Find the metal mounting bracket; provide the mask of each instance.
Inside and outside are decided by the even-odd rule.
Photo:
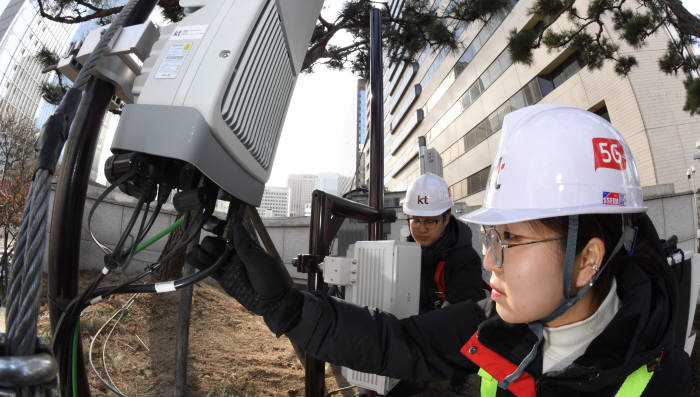
[[[152,47],[159,37],[159,30],[151,21],[123,28],[116,34],[109,44],[104,57],[100,59],[93,72],[94,76],[111,83],[115,86],[117,96],[127,103],[133,103],[133,95],[132,90],[134,79],[140,74],[143,62],[149,55]],[[108,27],[101,27],[90,32],[82,42],[77,45],[77,51],[72,51],[60,58],[57,67],[62,74],[73,81],[88,58],[95,50],[101,36]]]

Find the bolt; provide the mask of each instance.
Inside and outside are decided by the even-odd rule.
[[[226,50],[224,50],[220,52],[219,57],[224,58],[226,58],[230,56],[231,52],[232,51]]]

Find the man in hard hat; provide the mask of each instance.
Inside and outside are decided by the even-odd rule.
[[[443,178],[431,173],[425,173],[412,182],[406,193],[403,205],[403,211],[408,217],[410,234],[407,240],[418,242],[422,247],[420,313],[440,308],[445,305],[471,299],[477,302],[485,297],[483,286],[480,258],[471,245],[472,235],[468,226],[454,218],[451,214],[452,203],[447,184]]]
[[[478,301],[486,297],[483,285],[480,258],[471,245],[472,235],[469,227],[452,216],[451,211],[453,204],[446,181],[433,173],[426,173],[415,179],[407,190],[403,205],[403,211],[408,217],[410,233],[407,240],[418,242],[421,246],[421,275],[420,314],[437,309],[449,304],[469,300]],[[428,385],[424,382],[402,381],[389,393],[388,397],[412,395],[423,391]],[[450,380],[450,396],[463,396],[466,385],[465,374],[457,374]]]

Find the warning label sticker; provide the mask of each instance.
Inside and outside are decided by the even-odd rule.
[[[196,40],[202,38],[206,32],[208,25],[192,25],[188,26],[184,26],[178,27],[171,33],[170,40]]]
[[[173,43],[168,49],[166,55],[156,73],[154,78],[159,79],[173,79],[177,77],[177,75],[192,47],[192,43]]]

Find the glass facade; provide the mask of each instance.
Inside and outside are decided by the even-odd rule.
[[[33,1],[23,0],[10,0],[4,7],[0,16],[0,95],[0,115],[13,114],[32,120],[42,116],[44,112],[40,111],[43,101],[41,97],[41,86],[50,80],[51,74],[42,74],[42,67],[34,57],[43,46],[60,55],[68,46],[76,27],[43,19],[39,15],[37,6]]]
[[[506,114],[526,106],[532,105],[538,102],[552,90],[544,91],[541,84],[543,76],[537,76],[529,82],[484,119],[441,154],[445,165],[449,164],[500,130]],[[546,75],[546,81],[557,81],[557,87],[580,70],[584,65],[574,53],[552,72]],[[457,200],[484,190],[485,184],[481,184],[482,180],[474,176],[485,171],[481,170],[456,183],[451,186],[454,192],[453,199]],[[603,107],[600,111],[601,118],[607,116],[607,108]]]

